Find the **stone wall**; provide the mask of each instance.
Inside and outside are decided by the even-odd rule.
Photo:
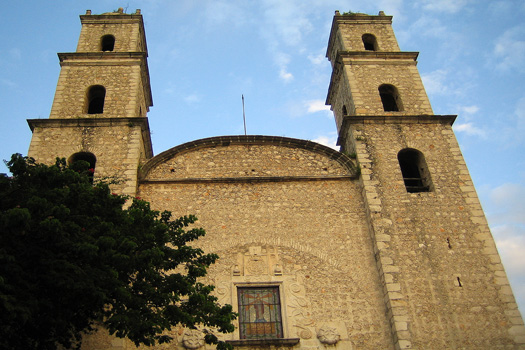
[[[77,52],[94,52],[101,51],[101,38],[105,35],[113,35],[115,38],[114,52],[141,52],[145,51],[145,42],[141,39],[142,35],[139,35],[140,25],[141,19],[132,20],[132,16],[118,16],[125,18],[120,20],[108,15],[104,26],[98,21],[93,19],[99,16],[83,16],[83,24],[77,46]]]
[[[390,271],[383,274],[386,296],[389,300],[391,322],[400,348],[421,349],[493,349],[498,348],[518,349],[521,342],[518,330],[523,324],[475,191],[450,125],[438,122],[424,124],[407,122],[392,124],[395,116],[387,121],[378,119],[350,125],[362,172],[364,195],[373,201],[374,208],[369,216],[371,233],[384,236],[381,240],[376,240],[376,254],[379,258],[380,268]],[[424,153],[433,184],[431,192],[407,193],[397,158],[398,152],[405,148],[414,148]],[[441,116],[427,117],[438,120]]]
[[[30,120],[33,131],[33,136],[27,156],[34,157],[38,163],[54,164],[57,157],[67,159],[77,152],[91,152],[96,158],[95,179],[108,177],[120,181],[111,188],[120,193],[131,195],[135,195],[137,184],[137,177],[139,161],[145,159],[145,141],[143,137],[143,125],[139,122],[122,119],[116,120],[71,120],[68,126],[63,120]]]
[[[305,149],[279,146],[274,144],[260,145],[245,144],[191,149],[165,160],[150,170],[140,185],[138,196],[151,202],[153,208],[172,211],[176,215],[194,214],[199,218],[198,225],[206,229],[207,235],[196,244],[206,251],[218,253],[221,259],[210,270],[209,281],[215,284],[221,303],[231,303],[236,309],[236,290],[238,286],[266,284],[278,285],[282,289],[285,321],[285,338],[301,338],[297,349],[315,349],[321,346],[316,333],[323,327],[335,328],[342,338],[336,348],[345,349],[390,349],[392,345],[380,284],[358,184],[349,170],[333,159]],[[237,331],[232,335],[227,335],[225,339],[240,339]]]
[[[102,118],[119,117],[134,117],[138,115],[137,110],[141,109],[143,114],[147,109],[144,99],[141,76],[141,59],[127,59],[121,58],[102,63],[88,59],[82,60],[75,60],[73,64],[66,63],[62,67],[51,112],[50,118],[68,118],[91,117],[95,116],[87,114],[87,92],[89,87],[93,85],[102,85],[106,90],[103,113],[95,115]]]

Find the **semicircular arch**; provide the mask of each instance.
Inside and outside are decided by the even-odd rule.
[[[157,169],[168,163],[175,158],[198,151],[213,150],[213,151],[230,149],[240,146],[252,151],[257,147],[272,146],[278,148],[285,148],[299,152],[307,153],[321,156],[320,158],[335,162],[339,168],[339,172],[343,172],[347,175],[353,176],[357,175],[356,167],[352,159],[348,156],[331,148],[312,141],[284,137],[272,136],[249,136],[223,136],[206,138],[185,143],[167,150],[148,160],[141,168],[139,174],[139,181],[148,179],[153,177],[152,173]],[[211,158],[206,164],[201,158],[202,165],[215,164],[216,160]],[[266,164],[273,164],[270,154],[266,154]],[[170,168],[172,173],[179,170],[174,166]],[[293,157],[290,152],[289,157]],[[249,146],[257,146],[252,148]]]

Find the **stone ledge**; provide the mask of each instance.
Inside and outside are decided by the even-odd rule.
[[[340,129],[337,145],[343,145],[345,142],[348,129],[351,124],[439,124],[452,126],[458,115],[409,115],[401,114],[404,112],[388,112],[393,115],[373,115],[345,116]]]
[[[147,118],[143,117],[122,117],[113,118],[88,117],[84,118],[61,118],[39,119],[28,119],[27,122],[32,132],[33,132],[36,127],[50,128],[73,127],[96,127],[129,126],[131,127],[136,126],[140,126],[147,157],[153,157],[153,153],[150,135],[149,123]]]
[[[329,175],[325,176],[321,175],[319,176],[270,176],[248,177],[221,177],[199,178],[184,178],[162,179],[141,180],[140,184],[150,184],[157,183],[155,184],[180,183],[231,183],[244,182],[249,183],[272,182],[281,182],[304,181],[317,181],[340,180],[351,180],[356,178],[358,176],[352,175]]]
[[[231,344],[236,347],[249,346],[259,346],[263,347],[280,346],[293,346],[299,344],[301,338],[278,338],[274,339],[266,339],[254,340],[250,339],[244,340],[226,340],[227,343]]]

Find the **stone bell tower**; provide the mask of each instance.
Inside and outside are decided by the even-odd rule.
[[[392,17],[380,12],[378,16],[335,13],[327,51],[333,70],[326,103],[331,106],[336,120],[339,144],[343,151],[355,157],[361,168],[360,184],[378,272],[382,281],[385,309],[396,349],[492,349],[496,348],[521,349],[525,347],[525,332],[523,322],[467,168],[452,129],[456,115],[434,115],[416,67],[418,53],[400,51],[391,26]]]
[[[88,161],[94,170],[94,178],[113,177],[119,182],[114,189],[124,194],[135,195],[137,187],[137,175],[139,163],[153,156],[147,114],[152,100],[147,61],[147,51],[143,20],[139,9],[133,14],[125,14],[120,8],[117,12],[93,15],[89,9],[85,15],[80,16],[82,27],[76,52],[58,54],[60,60],[61,70],[49,119],[33,119],[28,121],[33,133],[28,155],[43,163],[53,163],[56,157],[65,157],[68,161],[83,160]]]

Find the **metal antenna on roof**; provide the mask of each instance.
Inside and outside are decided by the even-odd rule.
[[[245,112],[244,97],[242,93],[242,102],[243,112],[243,116],[244,128],[245,136],[247,135],[246,124]]]

